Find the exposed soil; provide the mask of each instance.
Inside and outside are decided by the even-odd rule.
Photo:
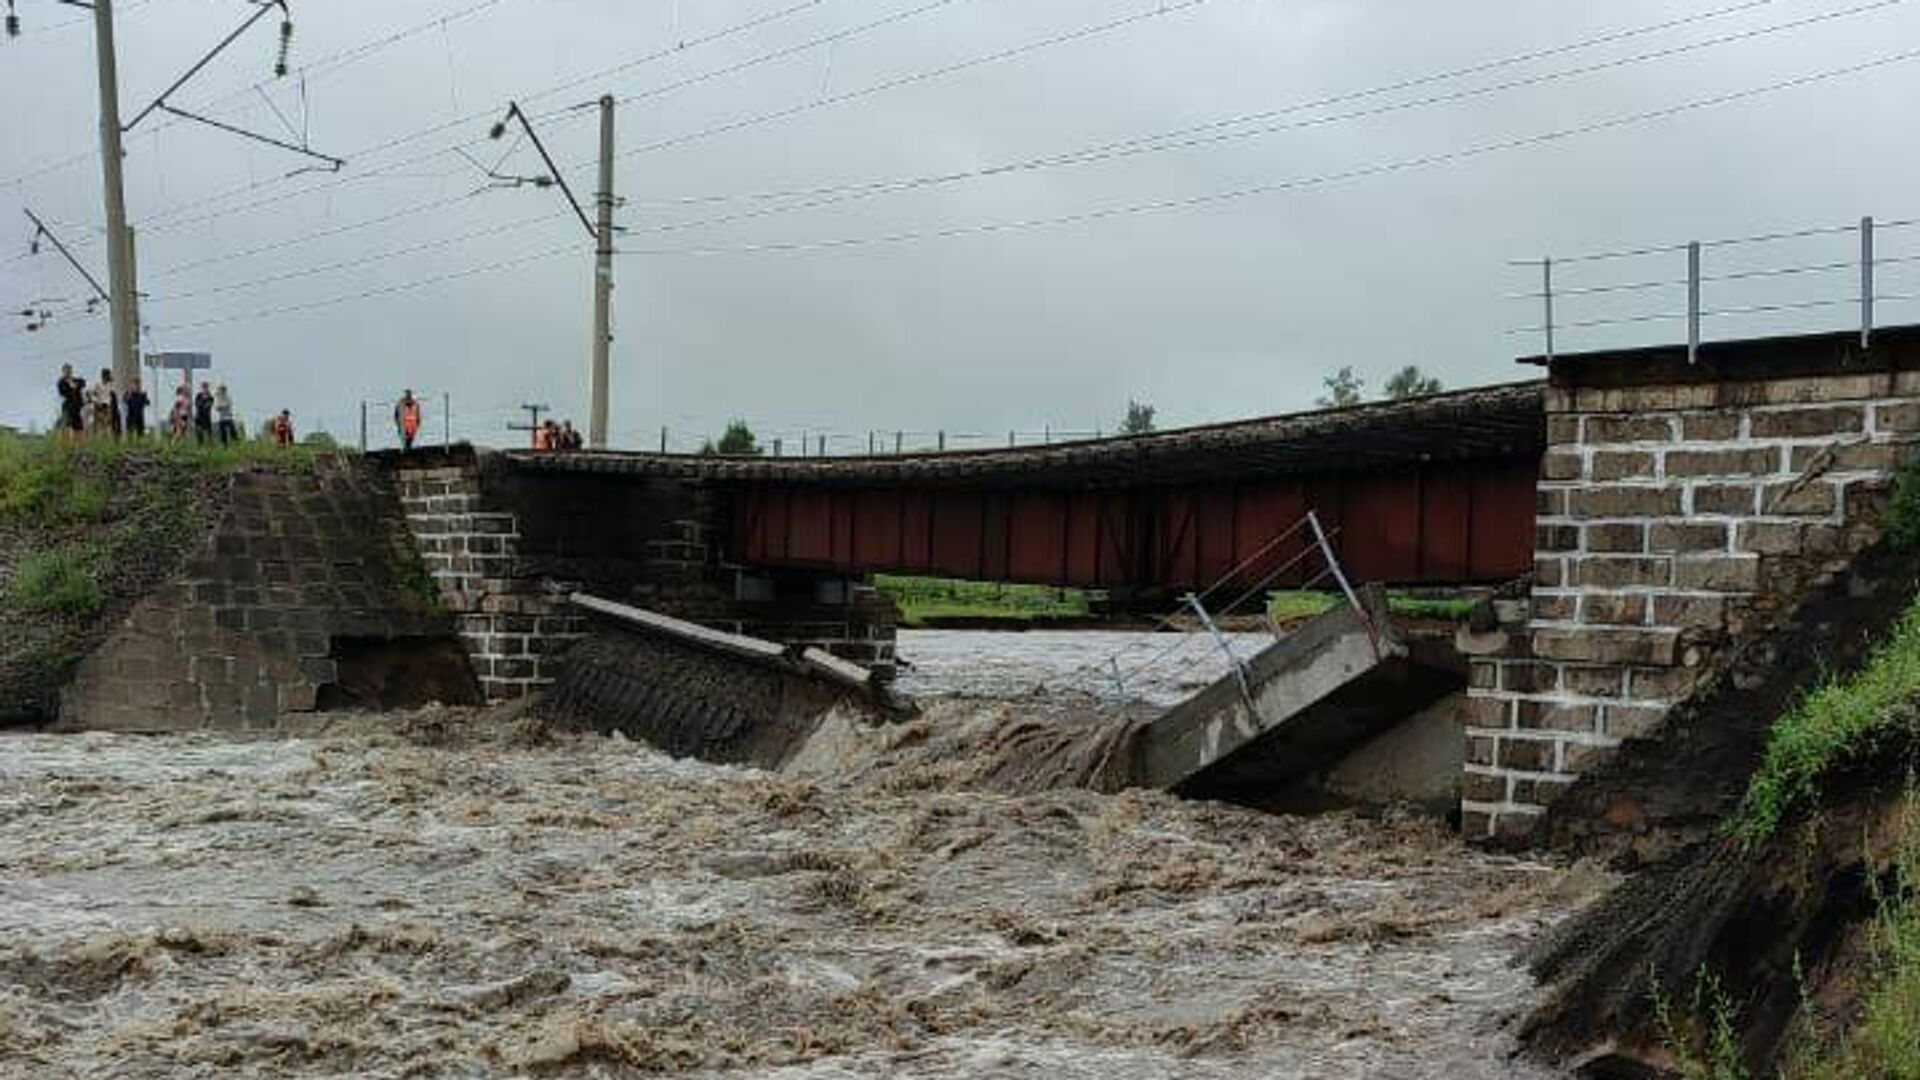
[[[1769,728],[1787,705],[1831,673],[1854,671],[1909,604],[1920,581],[1920,556],[1875,549],[1818,589],[1781,626],[1741,649],[1714,683],[1677,709],[1657,738],[1629,742],[1611,765],[1582,779],[1551,812],[1548,839],[1566,854],[1603,857],[1635,875],[1541,943],[1530,963],[1550,991],[1525,1028],[1529,1046],[1549,1058],[1571,1061],[1611,1046],[1610,1061],[1659,1063],[1666,1057],[1653,1007],[1655,986],[1674,1000],[1686,1001],[1703,970],[1724,983],[1737,1009],[1743,1054],[1755,1075],[1767,1075],[1806,996],[1846,998],[1850,944],[1873,909],[1873,888],[1889,871],[1892,820],[1917,761],[1913,748],[1886,746],[1833,779],[1817,815],[1787,824],[1774,841],[1748,849],[1725,833],[1761,757]]]

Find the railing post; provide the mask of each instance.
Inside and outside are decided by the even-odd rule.
[[[364,398],[360,404],[360,427],[359,438],[360,450],[364,455],[368,450],[369,437],[368,422],[368,403]]]
[[[667,427],[663,426],[660,431],[660,453],[664,455],[668,453],[668,448],[669,432]]]
[[[938,433],[938,440],[937,444],[939,452],[945,452],[947,447],[947,439],[946,432],[943,430]]]
[[[1862,218],[1860,229],[1861,233],[1861,347],[1863,352],[1870,349],[1874,322],[1875,277],[1874,220],[1870,215]]]
[[[1367,629],[1371,645],[1376,657],[1380,656],[1379,633],[1370,614],[1352,587],[1323,529],[1315,511],[1308,511],[1307,520],[1329,569],[1348,601]]]
[[[1697,241],[1690,241],[1688,247],[1688,361],[1690,365],[1697,363],[1701,334],[1701,244]]]
[[[1244,699],[1252,708],[1252,698],[1245,665],[1232,649],[1230,643],[1212,619],[1197,594],[1188,593],[1182,598],[1193,610],[1205,629],[1210,633],[1221,650],[1225,655],[1237,678]]]
[[[1547,361],[1551,363],[1555,356],[1554,321],[1553,265],[1551,257],[1542,259],[1544,312],[1545,354]]]
[[[895,455],[901,455],[904,451],[904,432],[896,429],[894,445],[894,451]]]

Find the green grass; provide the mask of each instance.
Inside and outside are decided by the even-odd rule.
[[[1441,598],[1414,596],[1401,593],[1390,593],[1388,597],[1389,610],[1392,614],[1412,619],[1459,620],[1466,618],[1478,601],[1467,598]],[[1315,616],[1331,609],[1339,604],[1342,598],[1337,593],[1293,590],[1274,593],[1269,601],[1268,614],[1274,620],[1284,622]]]
[[[53,695],[76,663],[102,636],[107,618],[157,584],[208,525],[207,516],[225,475],[244,468],[311,469],[317,457],[311,449],[244,443],[223,447],[150,441],[138,443],[93,442],[69,448],[50,438],[0,436],[0,718],[44,717]]]
[[[943,619],[992,619],[1018,623],[1032,623],[1055,619],[1083,617],[1090,612],[1090,597],[1086,591],[1019,584],[1001,584],[898,575],[876,575],[875,587],[893,598],[900,609],[903,622],[910,626]]]
[[[1904,833],[1890,887],[1881,890],[1867,941],[1869,982],[1862,990],[1857,1019],[1827,1046],[1800,1046],[1782,1075],[1790,1080],[1855,1080],[1861,1078],[1920,1080],[1920,899],[1915,898],[1920,879],[1920,793],[1910,792],[1902,826]]]
[[[1920,699],[1920,601],[1914,602],[1856,674],[1829,678],[1786,711],[1771,729],[1764,754],[1733,823],[1733,831],[1751,846],[1770,840],[1789,819],[1816,807],[1824,781],[1840,768],[1897,739],[1911,740],[1920,733],[1920,717],[1914,706]]]
[[[1696,977],[1690,1011],[1683,1017],[1657,982],[1651,990],[1656,1028],[1680,1075],[1687,1080],[1749,1080],[1749,1074],[1741,1055],[1737,1024],[1737,1011],[1731,997],[1718,978],[1703,969]]]

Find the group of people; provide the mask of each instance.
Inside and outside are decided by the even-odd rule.
[[[584,449],[584,437],[575,429],[570,420],[559,422],[550,419],[533,429],[533,449],[537,451],[579,451]]]
[[[124,435],[143,436],[146,430],[146,412],[151,403],[138,378],[134,378],[124,396],[117,390],[110,370],[102,369],[99,382],[89,386],[84,378],[76,376],[70,364],[63,365],[56,389],[59,406],[59,433],[63,441],[74,442],[90,437],[118,439]]]
[[[143,438],[148,434],[147,413],[153,402],[137,375],[132,378],[124,394],[118,391],[110,369],[102,369],[99,380],[90,386],[68,365],[63,365],[56,389],[60,405],[59,433],[62,440],[71,443],[91,438]],[[202,381],[196,393],[187,383],[177,388],[165,430],[168,437],[177,442],[192,438],[196,443],[226,446],[242,439],[228,386]],[[268,422],[266,434],[276,445],[291,446],[296,440],[290,411],[283,410]]]

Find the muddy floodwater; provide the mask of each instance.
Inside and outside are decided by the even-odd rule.
[[[1146,793],[984,790],[970,783],[966,747],[1027,707],[973,697],[933,702],[922,718],[885,731],[848,733],[786,775],[671,760],[625,740],[552,733],[522,714],[443,712],[327,719],[289,737],[0,736],[0,1077],[631,1077],[1215,1077],[1522,1078],[1547,1075],[1510,1058],[1512,1020],[1533,992],[1512,954],[1595,887],[1577,872],[1464,850],[1443,826],[1414,818],[1284,818]],[[941,689],[922,666],[920,693]]]

